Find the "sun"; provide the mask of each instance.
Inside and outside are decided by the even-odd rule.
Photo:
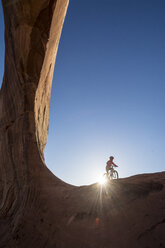
[[[106,180],[104,176],[102,176],[98,179],[98,183],[101,185],[105,185],[106,184]]]

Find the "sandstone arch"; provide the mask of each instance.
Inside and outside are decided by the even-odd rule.
[[[50,248],[65,247],[70,248],[79,247],[113,247],[153,247],[165,246],[164,231],[164,209],[165,205],[164,194],[165,173],[137,176],[112,183],[104,189],[97,185],[74,187],[63,182],[57,178],[46,168],[43,155],[48,133],[49,111],[50,92],[55,59],[62,27],[68,4],[68,0],[2,0],[5,20],[5,69],[3,83],[0,92],[0,247],[24,247],[44,247]]]

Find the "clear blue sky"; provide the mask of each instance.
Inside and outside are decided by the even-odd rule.
[[[155,172],[165,170],[165,68],[165,0],[87,0],[81,1],[71,0],[64,25],[57,57],[53,82],[50,112],[50,124],[48,141],[45,152],[46,163],[55,175],[67,182],[76,185],[89,184],[95,182],[100,175],[104,173],[105,163],[110,155],[114,155],[115,161],[119,166],[118,170],[120,177],[126,177],[134,174]],[[2,79],[3,67],[3,53],[4,55],[2,12],[1,10],[0,29],[1,36],[0,45],[1,49],[0,64],[0,75]]]

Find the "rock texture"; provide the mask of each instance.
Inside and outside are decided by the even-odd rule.
[[[165,247],[165,173],[160,173],[136,176],[112,182],[103,187],[96,184],[88,186],[77,187],[64,183],[50,172],[44,164],[44,149],[48,134],[49,106],[53,69],[61,31],[67,8],[68,0],[2,0],[4,10],[5,26],[5,69],[3,83],[0,92],[0,248],[84,248],[140,248],[150,248]]]

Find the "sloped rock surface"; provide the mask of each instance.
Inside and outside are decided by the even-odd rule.
[[[0,248],[76,248],[137,248],[150,248],[165,247],[165,172],[152,174],[141,175],[109,182],[105,187],[97,184],[79,187],[69,185],[57,178],[46,168],[44,161],[44,148],[47,140],[49,116],[49,106],[53,69],[61,31],[68,3],[68,0],[3,0],[5,24],[5,42],[6,46],[5,57],[5,69],[2,87],[0,91]]]

